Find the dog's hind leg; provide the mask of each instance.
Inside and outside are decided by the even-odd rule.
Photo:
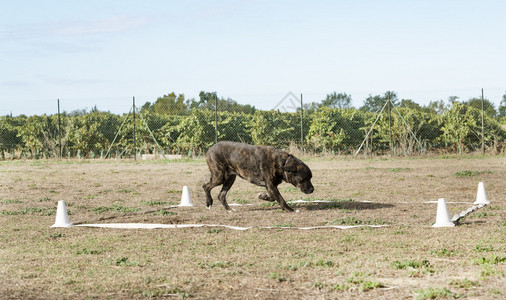
[[[219,199],[226,210],[229,211],[231,210],[227,202],[226,201],[226,195],[235,181],[236,177],[236,175],[229,175],[225,180],[223,184],[222,188],[218,196],[218,200]]]
[[[222,184],[224,180],[223,179],[223,173],[220,172],[217,174],[212,173],[211,176],[209,183],[205,183],[201,186],[204,190],[206,197],[206,206],[209,210],[213,204],[213,200],[211,194],[211,190],[215,187]]]

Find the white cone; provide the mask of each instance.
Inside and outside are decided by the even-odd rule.
[[[477,194],[476,201],[475,200],[474,204],[490,204],[490,202],[488,199],[483,182],[479,182]]]
[[[191,200],[190,192],[188,186],[183,186],[182,196],[181,198],[181,202],[179,206],[194,206],[194,205]]]
[[[438,198],[437,214],[436,223],[431,227],[454,227],[455,225],[454,223],[450,221],[450,219],[445,199],[444,198],[440,198],[439,200]]]
[[[69,227],[73,224],[69,222],[69,220],[65,203],[62,199],[58,201],[55,224],[50,227]]]

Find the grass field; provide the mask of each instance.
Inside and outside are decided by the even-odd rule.
[[[306,195],[286,183],[279,188],[286,200],[330,200],[332,203],[305,203],[296,205],[301,213],[286,213],[277,206],[255,198],[262,189],[238,179],[228,195],[228,202],[241,204],[234,213],[227,213],[216,198],[212,209],[207,211],[201,185],[209,174],[204,160],[176,162],[93,161],[0,161],[0,298],[47,299],[186,297],[198,299],[327,299],[361,298],[366,299],[435,299],[439,298],[504,299],[506,295],[506,158],[502,156],[488,157],[453,157],[394,159],[304,159],[313,171],[314,194]],[[213,224],[254,227],[244,232],[218,227],[175,229],[106,229],[81,227],[52,228],[58,200],[65,200],[71,223],[124,223]],[[475,198],[479,180],[484,182],[491,204],[467,216],[455,228],[431,228],[435,221],[437,204],[423,202],[446,198],[450,216],[470,207]],[[290,227],[323,226],[328,225],[389,225],[381,228],[298,230]],[[195,207],[183,208],[167,208],[179,203],[183,184],[189,186]],[[290,228],[262,229],[267,226]]]

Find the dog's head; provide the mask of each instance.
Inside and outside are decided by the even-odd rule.
[[[284,176],[287,182],[290,183],[301,190],[304,194],[309,194],[313,192],[314,188],[311,182],[312,173],[308,166],[298,159],[290,154],[282,168],[284,173]]]

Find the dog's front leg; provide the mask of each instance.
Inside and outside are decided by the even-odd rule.
[[[278,186],[270,185],[266,185],[267,191],[270,197],[270,199],[273,199],[277,201],[282,208],[286,211],[290,212],[294,212],[294,210],[287,204],[282,196],[279,191],[277,187]]]

